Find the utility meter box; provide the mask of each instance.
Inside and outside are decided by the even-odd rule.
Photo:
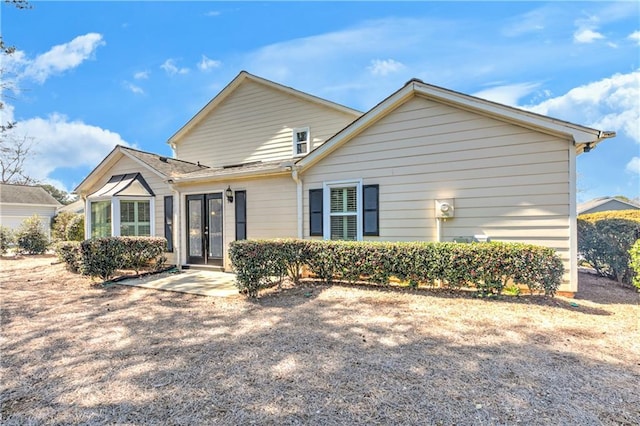
[[[435,201],[435,217],[439,219],[448,219],[454,217],[454,199],[439,199]]]

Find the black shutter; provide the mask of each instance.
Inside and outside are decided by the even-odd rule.
[[[363,185],[363,236],[379,236],[379,185]]]
[[[246,191],[235,191],[235,220],[236,236],[236,240],[243,240],[247,239],[246,218]]]
[[[167,252],[173,252],[173,196],[164,196],[164,231],[165,237],[167,241]]]
[[[309,208],[310,214],[309,218],[310,236],[323,236],[323,189],[310,189],[309,192]]]

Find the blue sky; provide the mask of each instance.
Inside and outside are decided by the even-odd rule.
[[[145,150],[168,155],[172,154],[165,141],[242,70],[360,110],[366,111],[415,76],[425,82],[619,134],[578,159],[578,201],[609,195],[639,196],[640,168],[640,5],[636,2],[331,2],[33,2],[32,10],[18,10],[1,3],[3,40],[19,49],[11,58],[3,58],[2,68],[17,90],[4,92],[3,122],[10,118],[18,122],[14,136],[32,139],[36,153],[26,168],[32,176],[71,191],[117,143]]]

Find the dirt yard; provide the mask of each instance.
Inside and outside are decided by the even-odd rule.
[[[119,286],[103,288],[67,272],[50,257],[0,260],[1,335],[0,346],[0,424],[225,424],[323,424],[544,424],[587,425],[640,423],[640,319],[637,292],[586,274],[580,276],[581,293],[574,299],[508,298],[492,301],[424,291],[412,292],[348,286],[303,286],[268,294],[254,303],[240,296],[221,299]]]

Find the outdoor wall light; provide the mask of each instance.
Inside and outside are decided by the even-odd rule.
[[[592,148],[591,143],[587,143],[584,147],[583,152],[587,153],[591,151]]]
[[[234,198],[233,196],[233,192],[229,185],[225,192],[225,195],[229,203],[233,203]]]

